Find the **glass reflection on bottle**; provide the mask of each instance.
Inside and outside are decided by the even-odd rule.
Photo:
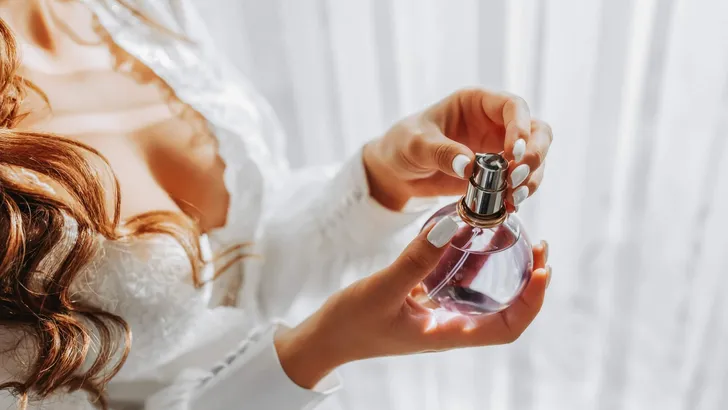
[[[431,224],[446,216],[452,217],[459,224],[459,229],[437,266],[423,281],[423,287],[429,299],[447,310],[464,314],[478,314],[499,312],[510,305],[524,289],[530,277],[533,264],[531,244],[518,218],[512,214],[507,216],[502,224],[489,228],[471,226],[460,217],[457,210],[457,202],[443,208],[432,216],[424,226]]]

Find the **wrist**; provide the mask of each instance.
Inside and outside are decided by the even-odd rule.
[[[325,377],[341,364],[326,346],[327,338],[322,336],[315,326],[308,320],[293,329],[283,328],[279,329],[274,338],[274,344],[283,370],[292,381],[301,387],[307,389],[312,389]]]
[[[403,209],[411,197],[405,184],[395,176],[392,169],[382,160],[382,156],[379,152],[378,141],[373,141],[366,145],[363,150],[363,162],[369,187],[370,196],[383,206],[394,211],[399,211]]]

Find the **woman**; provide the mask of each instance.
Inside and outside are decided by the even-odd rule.
[[[441,322],[407,295],[433,267],[455,231],[449,218],[420,234],[393,264],[334,294],[317,312],[293,329],[276,322],[304,283],[326,289],[348,265],[387,249],[389,237],[427,210],[406,209],[410,198],[462,193],[474,151],[504,151],[513,168],[509,197],[511,209],[536,190],[543,176],[543,162],[552,138],[547,124],[531,118],[525,103],[516,97],[479,90],[461,90],[419,114],[404,119],[335,172],[290,173],[283,164],[280,129],[265,103],[218,58],[197,19],[185,1],[162,0],[127,4],[118,0],[0,0],[2,51],[0,58],[0,242],[0,304],[3,350],[0,384],[22,407],[73,408],[219,409],[241,408],[264,409],[312,408],[339,385],[332,371],[341,364],[367,358],[514,341],[539,311],[550,275],[545,242],[534,247],[535,267],[531,281],[519,301],[501,314],[472,319],[457,317]]]

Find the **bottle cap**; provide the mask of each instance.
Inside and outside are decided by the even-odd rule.
[[[473,170],[463,202],[468,211],[472,213],[474,217],[490,217],[504,213],[504,201],[507,184],[508,164],[504,157],[499,154],[476,154],[475,162]]]

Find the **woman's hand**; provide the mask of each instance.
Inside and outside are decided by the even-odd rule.
[[[394,125],[383,137],[368,144],[364,150],[364,162],[369,180],[371,195],[386,207],[396,210],[401,209],[411,197],[420,197],[462,194],[465,190],[467,177],[470,173],[474,152],[503,153],[510,162],[511,177],[507,197],[511,209],[536,191],[543,177],[545,159],[552,140],[552,132],[548,124],[536,119],[532,119],[526,102],[519,97],[480,89],[464,89],[453,94],[422,112],[409,117]]]
[[[312,388],[318,381],[335,368],[348,362],[375,357],[452,349],[462,347],[504,344],[516,340],[539,312],[550,277],[550,268],[546,267],[547,245],[543,242],[533,248],[534,270],[525,290],[511,306],[495,315],[467,316],[429,310],[414,301],[412,293],[424,278],[434,269],[458,227],[452,219],[444,218],[433,227],[419,235],[392,265],[347,287],[331,297],[320,310],[297,327],[277,336],[276,345],[283,368],[292,380],[303,387]]]

